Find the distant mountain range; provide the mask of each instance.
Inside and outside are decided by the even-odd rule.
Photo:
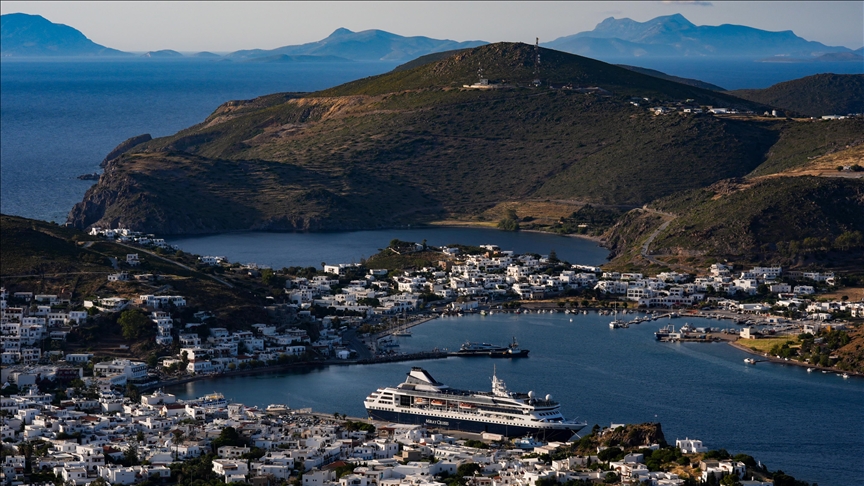
[[[627,18],[617,19],[610,17],[598,24],[593,30],[559,38],[543,45],[549,48],[600,59],[612,59],[658,57],[740,57],[756,59],[779,57],[788,60],[811,60],[827,54],[842,53],[854,53],[851,49],[840,46],[827,46],[821,43],[804,39],[790,31],[772,32],[745,26],[728,24],[717,26],[697,26],[678,13],[670,16],[661,16],[645,22],[640,22]],[[848,59],[829,56],[825,60],[835,61]]]
[[[283,55],[294,56],[335,56],[360,61],[407,61],[431,53],[476,47],[487,43],[483,41],[473,41],[459,42],[451,40],[442,40],[419,36],[415,37],[406,37],[380,30],[369,30],[355,32],[340,27],[324,40],[300,45],[286,46],[270,50],[242,50],[226,55],[230,59],[245,59]]]
[[[238,61],[275,62],[328,62],[351,61],[381,61],[404,62],[432,53],[475,47],[487,43],[483,41],[469,41],[463,42],[435,39],[420,36],[406,37],[380,30],[367,30],[356,33],[341,27],[324,39],[306,44],[286,46],[268,50],[258,49],[236,51],[225,56],[204,52],[187,56],[200,59],[221,58]],[[0,57],[86,56],[133,56],[133,54],[102,46],[91,41],[81,32],[67,25],[53,23],[41,16],[18,13],[1,15],[2,22],[2,44],[0,48]],[[144,53],[141,57],[167,59],[187,57],[177,51],[166,49]]]
[[[829,46],[801,38],[790,31],[772,32],[739,25],[696,26],[679,13],[642,22],[626,18],[621,19],[609,18],[601,22],[593,30],[559,38],[542,45],[548,48],[608,61],[633,61],[642,58],[683,57],[698,58],[746,58],[771,62],[864,62],[864,48],[853,50],[840,46]],[[341,28],[319,41],[270,49],[241,50],[222,56],[207,52],[185,56],[199,59],[218,58],[240,61],[260,59],[264,62],[336,62],[341,58],[354,61],[386,61],[403,62],[438,53],[476,47],[488,43],[480,40],[462,42],[418,36],[407,37],[380,30],[366,30],[357,32]],[[128,53],[96,44],[74,28],[51,22],[41,16],[16,13],[2,15],[2,41],[0,55],[6,57],[53,56],[133,56]],[[150,51],[142,56],[153,58],[182,58],[183,54],[171,50]]]
[[[129,54],[121,51],[96,44],[79,31],[67,25],[53,23],[38,15],[32,15],[21,13],[14,13],[0,16],[0,56],[6,57],[63,56],[128,56]]]

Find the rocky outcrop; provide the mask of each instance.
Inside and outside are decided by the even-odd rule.
[[[106,156],[100,164],[100,167],[104,168],[112,160],[127,152],[136,146],[149,141],[153,139],[150,134],[142,134],[128,139],[121,143],[106,155]]]

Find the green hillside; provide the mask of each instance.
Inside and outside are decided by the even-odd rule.
[[[864,143],[864,119],[854,119],[806,122],[787,122],[780,133],[780,137],[768,153],[765,161],[752,172],[750,176],[760,176],[777,173],[796,168],[806,164],[809,160],[839,151],[851,146],[856,146]]]
[[[806,116],[819,117],[823,115],[845,115],[851,113],[864,113],[864,74],[828,74],[819,74],[777,84],[765,89],[737,90],[729,93],[741,98],[776,107]]]
[[[708,188],[685,192],[652,203],[652,207],[679,215],[652,243],[651,252],[655,254],[699,254],[720,257],[747,257],[751,259],[779,257],[791,258],[818,251],[850,252],[860,257],[862,242],[850,244],[838,236],[864,233],[864,181],[859,179],[806,177],[771,177],[752,182],[740,181],[726,181]]]
[[[320,92],[319,96],[375,95],[411,89],[452,88],[476,82],[478,78],[478,68],[482,68],[483,76],[493,82],[508,84],[512,86],[530,86],[535,78],[539,78],[545,85],[562,85],[571,84],[578,87],[598,86],[617,94],[679,100],[694,99],[704,104],[718,104],[752,108],[761,104],[745,102],[736,97],[651,76],[593,59],[544,48],[540,48],[541,68],[539,76],[535,76],[535,47],[526,44],[501,42],[472,49],[458,51],[452,56],[435,60],[435,54],[423,61],[432,60],[413,67],[362,79]],[[414,61],[405,66],[414,66]]]
[[[90,238],[75,229],[61,227],[51,223],[4,215],[0,215],[0,254],[2,261],[0,272],[3,276],[39,274],[61,272],[109,272],[112,268],[107,258],[92,250],[87,249],[76,243]]]
[[[226,103],[201,123],[172,135],[143,143],[108,164],[104,175],[70,214],[70,221],[80,228],[96,225],[123,226],[163,234],[211,233],[238,230],[343,230],[417,224],[453,217],[471,218],[503,202],[552,199],[636,207],[683,190],[702,188],[723,179],[747,176],[772,157],[778,140],[794,126],[792,122],[689,114],[656,115],[629,102],[631,94],[668,101],[696,100],[732,106],[729,95],[671,82],[578,56],[541,49],[544,85],[532,86],[534,48],[523,44],[495,44],[458,52],[450,57],[312,94],[286,93]],[[511,89],[465,90],[460,85],[475,81],[479,64],[492,81],[506,81]],[[565,82],[578,86],[601,86],[609,96],[548,87]],[[790,143],[781,153],[793,158],[813,148]],[[761,109],[742,100],[740,109]]]

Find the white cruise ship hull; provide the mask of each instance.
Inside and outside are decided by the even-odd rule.
[[[452,415],[446,416],[441,416],[419,413],[369,409],[368,412],[370,419],[394,423],[414,425],[424,425],[429,428],[435,428],[476,433],[489,433],[498,434],[509,438],[531,436],[544,441],[569,441],[585,424],[550,424],[546,427],[532,427],[502,423],[498,423]]]

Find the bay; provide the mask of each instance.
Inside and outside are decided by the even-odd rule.
[[[590,424],[661,422],[667,441],[688,437],[701,439],[708,447],[750,454],[774,470],[781,469],[797,478],[825,486],[855,484],[860,477],[860,460],[864,455],[864,380],[856,378],[845,380],[835,374],[807,373],[803,367],[765,363],[747,365],[742,360],[749,355],[724,343],[658,343],[652,335],[666,320],[611,331],[608,326],[609,316],[552,314],[496,315],[438,319],[413,328],[411,337],[398,338],[403,353],[438,348],[456,349],[467,340],[504,344],[514,335],[531,354],[527,359],[501,360],[479,357],[367,365],[334,366],[252,376],[214,378],[165,389],[187,400],[216,390],[238,402],[263,407],[272,403],[284,403],[294,408],[310,407],[321,412],[366,416],[362,401],[375,388],[398,385],[412,366],[423,366],[438,380],[460,389],[489,390],[493,366],[511,390],[550,394],[561,403],[565,417],[585,420]],[[722,327],[725,321],[691,318],[670,321],[680,326],[686,321],[696,326]]]
[[[423,227],[425,228],[316,233],[282,233],[260,232],[235,233],[172,239],[167,239],[168,243],[178,246],[181,250],[201,255],[225,256],[230,262],[253,263],[278,268],[295,266],[308,267],[320,267],[323,261],[329,264],[344,263],[356,263],[377,253],[394,239],[421,243],[425,239],[429,245],[439,246],[458,243],[468,245],[496,244],[504,250],[512,250],[518,253],[534,253],[547,254],[554,250],[559,258],[574,264],[599,265],[605,262],[608,252],[592,240],[532,232],[509,232],[486,228],[442,227]]]

